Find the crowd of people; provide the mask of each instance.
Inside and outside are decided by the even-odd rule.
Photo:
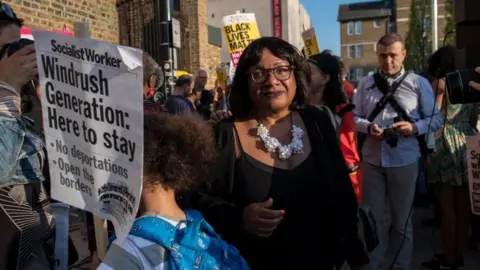
[[[161,104],[153,100],[164,80],[161,68],[146,52],[143,57],[144,140],[143,188],[138,216],[126,241],[113,240],[105,257],[101,260],[96,256],[94,231],[89,229],[89,247],[92,254],[92,269],[156,269],[341,269],[346,262],[352,269],[412,269],[413,237],[412,214],[420,167],[426,166],[426,173],[439,215],[443,254],[421,265],[428,270],[455,270],[462,266],[469,239],[474,243],[480,243],[478,219],[470,217],[465,137],[476,134],[477,113],[475,104],[451,105],[446,91],[445,74],[456,70],[453,47],[443,47],[432,55],[428,66],[432,81],[405,69],[403,63],[407,55],[402,37],[392,33],[380,38],[377,44],[379,71],[363,78],[355,88],[346,78],[348,68],[341,59],[328,51],[306,58],[292,45],[279,38],[263,37],[251,42],[241,56],[231,85],[206,89],[209,74],[201,68],[194,74],[177,77],[174,92]],[[50,207],[48,161],[41,124],[25,117],[22,104],[24,86],[38,77],[34,46],[28,46],[0,61],[0,193],[0,229],[4,241],[0,245],[0,269],[53,270],[55,262],[53,243],[55,224]],[[0,42],[2,46],[19,39],[22,22],[8,5],[2,3],[0,11]],[[470,82],[470,88],[480,91],[480,82]],[[40,101],[40,90],[38,86],[33,93]],[[426,139],[434,137],[434,150]],[[91,215],[87,226],[93,229]]]

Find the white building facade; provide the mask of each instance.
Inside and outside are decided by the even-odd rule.
[[[255,13],[259,31],[262,36],[277,36],[277,35],[295,46],[300,50],[304,47],[301,33],[311,27],[311,22],[309,14],[299,0],[208,0],[208,24],[217,27],[222,27],[222,20],[223,16],[234,14],[239,11],[243,13]],[[230,58],[224,37],[223,36],[222,41],[221,62],[228,62]]]

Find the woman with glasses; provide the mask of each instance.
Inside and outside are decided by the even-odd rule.
[[[264,37],[252,42],[244,51],[239,61],[230,94],[229,103],[233,116],[218,123],[215,127],[216,144],[220,154],[209,182],[194,203],[219,233],[229,242],[237,247],[252,269],[330,269],[347,259],[354,269],[359,269],[368,264],[368,257],[361,242],[357,238],[357,202],[348,176],[348,172],[336,139],[336,134],[327,115],[316,108],[307,105],[307,85],[305,79],[307,66],[298,50],[288,43],[278,38]]]

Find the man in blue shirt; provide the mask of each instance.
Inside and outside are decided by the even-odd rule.
[[[196,113],[195,101],[200,98],[199,97],[194,89],[194,81],[191,75],[182,75],[177,79],[176,83],[175,88],[171,96],[169,96],[165,104],[167,111],[172,114],[179,115],[187,113]]]
[[[363,191],[364,203],[372,212],[377,222],[380,244],[372,254],[371,262],[374,270],[381,269],[381,265],[387,264],[387,268],[393,264],[393,269],[402,270],[411,269],[410,265],[413,247],[412,208],[418,172],[418,161],[421,154],[417,137],[435,131],[443,125],[443,118],[435,105],[435,100],[431,86],[425,78],[413,73],[406,74],[403,65],[406,54],[402,37],[392,33],[384,36],[377,43],[377,56],[380,67],[380,77],[391,86],[403,79],[393,95],[398,104],[406,113],[411,121],[398,118],[402,115],[388,103],[373,120],[369,121],[370,116],[384,95],[375,84],[374,75],[369,75],[360,81],[353,99],[357,131],[368,135],[362,149],[364,178]],[[390,227],[386,222],[385,216],[387,204],[391,207],[392,235],[389,242],[388,232]],[[388,128],[399,135],[394,145],[383,132]],[[388,241],[391,245],[390,253],[386,254]]]

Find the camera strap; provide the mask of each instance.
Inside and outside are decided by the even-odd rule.
[[[392,98],[394,101],[394,94],[403,81],[410,72],[406,72],[397,80],[391,85],[389,85],[388,81],[382,76],[377,72],[373,75],[374,79],[374,84],[371,88],[377,87],[384,95],[377,104],[370,116],[367,118],[369,122],[373,122],[380,112],[384,110],[387,104],[390,103],[395,110],[398,110],[391,103]],[[398,103],[395,102],[399,108]]]
[[[396,100],[393,95],[404,79],[408,74],[406,71],[399,80],[398,80],[391,86],[389,91],[383,96],[381,100],[376,107],[383,106],[372,119],[371,121],[369,117],[370,123],[377,116],[380,111],[384,109],[388,102],[391,106],[403,120],[411,123],[415,123],[414,122],[405,110],[405,109],[400,106]],[[428,146],[426,142],[425,135],[422,135],[417,137],[417,138],[422,156],[426,156],[434,151],[428,148]],[[376,79],[374,74],[375,84],[379,90],[383,92],[381,88],[383,85],[383,89],[385,89],[385,84],[386,80],[378,74]],[[377,112],[376,111],[374,111],[372,114]],[[388,88],[388,81],[387,86]]]

